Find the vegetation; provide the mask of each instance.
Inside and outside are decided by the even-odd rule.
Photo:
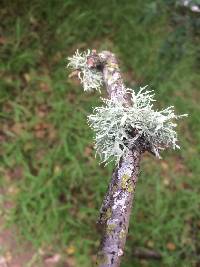
[[[39,1],[35,0],[30,2],[22,1],[5,2],[0,11],[2,25],[0,41],[1,66],[0,115],[0,138],[1,142],[0,155],[1,159],[0,168],[3,203],[8,202],[12,203],[12,207],[3,211],[8,223],[17,225],[20,240],[29,240],[37,248],[47,248],[56,251],[69,252],[70,248],[77,266],[90,266],[98,246],[99,235],[95,224],[112,169],[111,165],[104,167],[97,162],[92,146],[92,132],[87,125],[86,117],[99,100],[98,93],[83,93],[81,86],[74,80],[68,78],[68,72],[65,68],[66,62],[65,58],[72,55],[76,49],[85,50],[93,47],[98,50],[109,49],[118,55],[121,62],[122,71],[129,87],[136,89],[147,84],[154,89],[159,109],[169,105],[174,105],[178,114],[188,113],[189,117],[180,121],[178,132],[180,137],[181,150],[167,152],[161,161],[147,154],[143,158],[140,177],[137,188],[135,205],[132,216],[126,252],[122,267],[140,266],[179,267],[191,267],[199,265],[200,243],[199,182],[200,165],[198,156],[200,151],[200,112],[198,87],[200,83],[199,34],[200,19],[196,14],[175,5],[174,1],[154,0],[99,1],[77,0]],[[140,260],[133,256],[135,247],[146,247],[161,252],[163,257],[162,261]]]

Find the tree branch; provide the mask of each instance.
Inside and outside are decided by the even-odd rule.
[[[102,99],[105,105],[102,107],[95,108],[93,114],[88,117],[88,121],[91,127],[96,132],[95,147],[101,158],[105,162],[111,158],[115,158],[117,166],[113,172],[109,187],[101,208],[98,223],[102,229],[102,238],[99,250],[97,256],[97,267],[119,267],[123,253],[127,236],[130,216],[139,169],[140,160],[143,152],[148,151],[159,157],[159,151],[168,147],[179,148],[177,144],[177,134],[175,130],[176,124],[172,121],[188,114],[176,115],[172,106],[160,111],[154,111],[152,102],[155,101],[152,93],[141,88],[137,94],[125,87],[121,75],[117,60],[114,54],[108,51],[104,51],[97,54],[96,50],[80,53],[77,51],[73,57],[69,57],[69,66],[76,70],[79,70],[79,77],[83,86],[85,91],[90,91],[94,89],[99,90],[104,82],[109,99]]]
[[[100,247],[99,251],[97,255],[97,265],[100,267],[115,267],[120,266],[121,257],[123,254],[126,238],[128,231],[129,222],[137,178],[139,171],[139,166],[142,150],[138,147],[128,153],[126,157],[121,159],[119,166],[114,170],[106,198],[105,198],[101,209],[100,216],[98,223],[102,225],[102,238]]]
[[[98,223],[102,228],[102,238],[100,247],[97,256],[97,265],[100,267],[116,267],[120,265],[121,257],[123,253],[127,236],[130,217],[137,177],[139,172],[139,166],[141,155],[144,150],[139,141],[138,141],[132,150],[129,151],[126,156],[122,157],[119,164],[113,172],[109,187],[101,208]],[[98,56],[94,50],[88,58],[88,63],[91,68],[101,68],[103,73],[103,78],[109,97],[116,100],[125,103],[123,104],[129,106],[129,97],[126,93],[125,87],[123,82],[118,64],[115,55],[107,51],[102,52]]]

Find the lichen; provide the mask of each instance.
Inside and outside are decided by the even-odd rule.
[[[121,179],[122,179],[121,184],[122,188],[125,190],[126,190],[128,181],[129,181],[130,177],[129,175],[125,174],[124,174]]]
[[[133,192],[134,188],[133,189],[133,185],[131,181],[131,177],[129,175],[125,174],[124,174],[121,179],[122,179],[121,184],[121,186],[123,190],[127,190],[129,193]]]
[[[84,91],[91,91],[94,89],[100,91],[103,81],[103,77],[102,72],[98,70],[95,68],[89,68],[87,61],[88,57],[91,55],[91,51],[89,50],[86,52],[81,53],[77,50],[73,56],[72,57],[68,57],[68,60],[69,62],[67,66],[73,68],[71,69],[79,70],[79,74],[78,76],[80,80],[83,85]]]
[[[115,185],[112,187],[112,190],[113,194],[117,191],[118,187],[119,186]]]
[[[106,220],[110,219],[112,215],[112,209],[110,208],[109,207],[103,215],[103,218]]]
[[[88,115],[88,121],[90,126],[94,131],[96,135],[95,138],[95,147],[98,154],[99,154],[102,161],[107,163],[114,158],[117,164],[121,157],[126,155],[130,149],[131,149],[136,145],[139,138],[142,138],[144,144],[149,147],[152,152],[158,157],[160,157],[160,151],[169,147],[174,149],[179,148],[177,141],[176,124],[174,121],[186,115],[187,114],[180,115],[176,115],[172,106],[159,111],[153,109],[154,95],[151,91],[145,90],[145,86],[136,94],[132,89],[126,89],[126,93],[130,96],[132,105],[125,106],[123,102],[114,97],[110,99],[102,99],[104,104],[103,106],[95,108],[92,115]]]
[[[98,54],[99,58],[107,60],[104,63],[107,68],[107,77],[103,76],[102,68],[94,68],[89,65],[88,61],[92,55],[91,50],[81,53],[77,50],[74,56],[68,58],[69,62],[68,66],[79,71],[79,77],[83,86],[85,91],[90,91],[94,89],[99,90],[99,92],[105,78],[107,83],[112,89],[116,89],[109,99],[103,99],[103,106],[94,108],[93,114],[88,116],[88,123],[95,133],[95,146],[97,154],[99,154],[101,161],[107,163],[114,159],[117,165],[121,158],[126,156],[128,152],[138,145],[138,142],[158,157],[160,159],[160,151],[170,147],[174,149],[179,148],[175,120],[187,115],[188,114],[176,115],[173,106],[171,106],[159,111],[154,109],[153,102],[155,102],[153,91],[146,90],[146,86],[140,89],[138,93],[136,93],[131,89],[126,88],[124,85],[118,85],[121,78],[119,68],[117,71],[118,65],[112,62],[104,51],[104,52]],[[124,100],[124,96],[129,96],[129,104],[125,105]],[[113,75],[109,74],[115,69]],[[117,96],[122,93],[122,98]],[[129,191],[134,190],[129,187]]]
[[[107,234],[111,234],[115,229],[116,228],[116,224],[108,224],[106,228],[106,232]]]
[[[119,234],[119,238],[122,239],[124,239],[126,237],[126,233],[125,230],[122,229]]]
[[[131,193],[135,190],[134,189],[133,185],[130,181],[127,186],[127,190],[130,194]]]

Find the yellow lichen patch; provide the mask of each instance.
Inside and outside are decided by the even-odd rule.
[[[110,218],[112,215],[112,209],[110,208],[108,208],[103,217],[104,217],[105,220],[111,219]]]
[[[107,66],[108,68],[117,69],[119,68],[118,64],[112,62],[108,62]]]
[[[121,183],[122,189],[126,190],[130,193],[134,191],[134,189],[133,185],[131,181],[131,177],[129,175],[125,174],[122,176],[122,180]]]
[[[130,181],[127,186],[127,191],[130,193],[134,191],[134,188],[131,182],[132,181]]]
[[[106,230],[107,234],[111,234],[114,230],[116,228],[116,224],[108,224],[106,228]]]
[[[124,239],[126,235],[125,229],[124,231],[123,228],[120,232],[119,237],[120,239]]]
[[[118,188],[117,184],[116,186],[115,184],[112,189],[113,195]]]
[[[127,185],[130,178],[130,176],[126,174],[125,173],[122,177],[121,185],[124,190],[128,189],[127,188]]]

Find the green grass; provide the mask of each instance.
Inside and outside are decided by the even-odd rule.
[[[98,246],[99,237],[95,224],[100,206],[112,171],[112,166],[104,167],[99,165],[92,149],[92,133],[86,123],[86,116],[99,101],[97,93],[85,94],[80,86],[68,79],[65,58],[73,54],[75,49],[95,48],[99,50],[110,49],[118,55],[123,73],[128,85],[137,88],[141,85],[149,84],[155,91],[159,108],[169,105],[175,105],[177,113],[189,113],[189,117],[181,121],[178,128],[181,150],[163,153],[164,159],[160,161],[148,155],[143,158],[126,249],[126,255],[123,260],[122,267],[136,266],[185,267],[197,266],[199,259],[199,244],[200,240],[198,230],[200,219],[199,179],[200,123],[199,93],[198,88],[200,83],[199,66],[199,46],[198,17],[174,7],[173,1],[116,1],[73,1],[35,1],[30,2],[22,1],[15,1],[2,5],[0,16],[3,24],[0,51],[1,56],[0,125],[0,136],[3,141],[0,150],[1,163],[0,168],[2,186],[7,192],[5,198],[14,202],[14,206],[6,216],[11,224],[16,224],[23,239],[31,241],[36,248],[51,246],[52,251],[63,251],[72,244],[76,248],[74,256],[78,266],[90,266],[92,257]],[[133,257],[134,247],[149,247],[162,252],[163,261],[142,261]],[[169,242],[175,244],[175,249],[170,251],[168,247]]]

